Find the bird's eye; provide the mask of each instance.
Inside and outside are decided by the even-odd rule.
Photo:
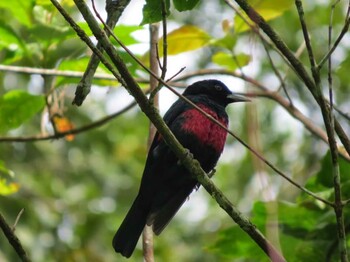
[[[218,91],[222,91],[222,86],[218,85],[215,85],[214,88]]]

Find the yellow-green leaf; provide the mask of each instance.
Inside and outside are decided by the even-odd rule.
[[[0,133],[5,132],[11,129],[19,127],[25,121],[32,117],[38,112],[44,108],[45,104],[45,100],[44,96],[40,95],[32,95],[22,90],[14,90],[7,92],[4,96],[0,97]]]
[[[207,45],[212,38],[210,35],[201,29],[195,26],[189,25],[185,25],[171,32],[167,36],[167,41],[168,47],[167,51],[168,55],[174,55],[198,49]],[[158,46],[159,46],[159,55],[162,56],[163,54],[163,39],[160,39]]]
[[[0,195],[4,195],[2,196],[9,195],[15,193],[19,190],[19,185],[16,183],[12,183],[14,182],[9,183],[5,180],[7,179],[1,179],[0,177]]]
[[[278,0],[248,0],[250,1],[246,1],[267,21],[268,21],[280,16],[294,5],[294,0],[282,0],[284,1]],[[245,22],[240,16],[236,15],[234,19],[234,29],[236,33],[238,33],[246,31],[250,29],[248,25]],[[251,21],[246,14],[242,11],[242,13],[245,19],[247,19],[250,23],[254,25],[254,22]]]
[[[218,52],[212,56],[212,61],[215,63],[226,68],[226,69],[234,71],[235,70],[248,64],[250,60],[250,56],[245,54],[231,55],[233,54],[222,52]]]

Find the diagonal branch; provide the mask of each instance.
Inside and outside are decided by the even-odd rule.
[[[308,30],[306,24],[304,17],[304,12],[302,2],[301,0],[295,0],[295,4],[299,15],[299,18],[303,33],[306,46],[308,54],[311,67],[312,74],[316,84],[319,83],[320,79],[319,72],[317,69],[316,63],[312,48]]]
[[[9,242],[13,247],[20,258],[23,262],[29,262],[31,261],[23,247],[20,241],[17,237],[14,232],[14,229],[9,226],[4,217],[0,214],[0,227],[2,230],[5,236]]]
[[[339,35],[335,41],[333,45],[329,50],[326,55],[322,58],[318,65],[318,70],[320,70],[323,66],[326,61],[328,61],[329,58],[333,53],[338,46],[341,41],[345,35],[348,31],[350,26],[350,2],[349,0],[348,6],[345,23]]]
[[[100,61],[97,55],[93,53],[91,57],[87,67],[81,80],[78,84],[76,90],[74,99],[72,103],[80,106],[83,102],[90,91],[93,78]],[[108,26],[113,29],[123,12],[127,5],[129,4],[130,0],[122,0],[116,1],[110,0],[106,0],[107,21],[106,22]],[[98,41],[97,48],[102,52],[104,52],[101,45]],[[108,32],[107,33],[108,36]]]
[[[46,136],[40,135],[24,137],[23,136],[17,137],[0,137],[0,143],[3,142],[31,142],[49,140],[61,138],[66,136],[80,133],[85,132],[90,130],[101,126],[105,124],[124,113],[133,107],[138,103],[134,102],[133,102],[128,105],[119,111],[110,115],[107,116],[97,121],[82,127],[65,131],[66,132],[58,132],[52,135],[48,135]]]

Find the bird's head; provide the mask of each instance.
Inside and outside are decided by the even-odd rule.
[[[246,102],[250,100],[240,95],[235,94],[230,91],[225,84],[218,80],[203,80],[194,83],[186,88],[183,94],[184,96],[193,95],[204,95],[218,103],[224,106],[226,106],[231,103],[238,102]]]

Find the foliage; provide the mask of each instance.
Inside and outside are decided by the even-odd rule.
[[[78,78],[46,75],[19,74],[4,70],[0,74],[0,211],[12,226],[21,209],[25,208],[15,231],[33,261],[111,261],[117,259],[111,245],[112,236],[126,213],[137,191],[145,160],[149,121],[137,107],[100,126],[64,138],[43,141],[3,142],[2,137],[26,137],[38,134],[42,137],[87,125],[121,109],[130,98],[114,79],[93,79],[93,90],[81,108],[73,107],[71,103]],[[280,82],[285,85],[295,107],[305,116],[312,125],[324,129],[320,110],[301,81],[288,66],[270,42],[265,47],[244,20],[224,3],[201,1],[168,0],[164,1],[146,0],[142,12],[141,25],[118,24],[113,31],[123,43],[132,49],[149,40],[138,37],[147,28],[147,24],[162,21],[163,2],[168,23],[172,29],[167,33],[168,68],[191,64],[184,74],[191,73],[197,78],[220,78],[230,86],[259,96],[248,107],[232,106],[229,110],[231,129],[294,180],[328,201],[334,201],[334,178],[330,152],[326,144],[279,104],[260,89],[259,84],[288,101]],[[229,135],[225,151],[213,179],[231,201],[243,211],[283,254],[290,261],[338,261],[337,225],[333,209],[296,188],[255,158]],[[64,70],[84,72],[91,53],[48,0],[0,1],[0,65]],[[247,235],[200,189],[190,199],[160,237],[155,238],[156,261],[268,261],[267,257]],[[298,16],[292,1],[267,0],[263,1],[248,1],[280,35],[290,49],[296,52],[300,50],[298,57],[308,70],[310,66],[306,50],[302,48],[303,38]],[[340,2],[332,8],[331,3],[305,1],[305,15],[316,60],[320,61],[328,51],[328,28],[331,12],[334,11],[332,43],[341,31],[345,20],[345,2]],[[339,111],[348,111],[350,98],[348,85],[349,45],[342,40],[332,56],[333,65],[332,74],[335,103]],[[349,199],[350,164],[345,158],[339,158],[339,168],[344,201]],[[118,50],[133,76],[143,84],[147,76],[140,66],[118,45]],[[17,261],[17,256],[5,238],[0,238],[0,261]],[[72,1],[60,2],[88,35],[93,36],[86,23],[82,21]],[[349,119],[338,114],[334,114],[343,126],[346,134],[350,133]],[[321,70],[322,91],[327,94],[328,69]],[[148,50],[137,49],[136,56],[145,60],[149,55]],[[161,100],[167,107],[171,100],[166,92],[161,91]],[[347,231],[350,223],[348,206],[343,209]],[[140,245],[131,261],[141,261],[142,252]],[[158,54],[162,58],[164,39],[160,38]],[[96,74],[105,74],[109,71],[100,64]],[[208,69],[208,75],[202,77],[198,69]],[[195,81],[189,77],[183,85]],[[339,152],[346,152],[340,145]],[[276,69],[282,76],[276,76]]]

